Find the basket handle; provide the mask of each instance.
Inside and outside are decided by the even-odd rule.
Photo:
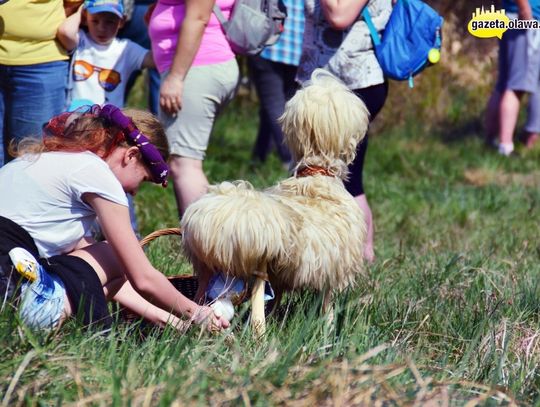
[[[149,234],[142,239],[141,239],[139,243],[141,247],[143,247],[155,239],[161,236],[172,235],[176,235],[181,236],[182,232],[181,228],[177,227],[175,228],[168,228],[157,230]]]

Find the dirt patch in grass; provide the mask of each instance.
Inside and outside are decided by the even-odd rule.
[[[540,171],[535,171],[528,173],[510,173],[499,170],[477,168],[475,169],[465,169],[463,176],[464,180],[468,183],[475,186],[497,185],[501,186],[514,185],[521,185],[527,187],[540,187]]]

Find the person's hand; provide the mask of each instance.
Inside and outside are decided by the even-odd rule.
[[[171,73],[162,81],[160,89],[160,106],[163,110],[165,112],[170,115],[175,115],[182,107],[183,80],[180,76]]]
[[[214,311],[211,307],[207,306],[199,306],[192,318],[192,321],[199,325],[205,327],[208,331],[213,332],[220,331],[229,327],[230,323],[227,319],[222,316],[216,315]]]

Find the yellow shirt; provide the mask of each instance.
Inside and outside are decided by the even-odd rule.
[[[10,0],[0,6],[0,64],[7,65],[28,65],[68,59],[67,54],[59,42],[55,40],[57,28],[65,18],[63,0]]]

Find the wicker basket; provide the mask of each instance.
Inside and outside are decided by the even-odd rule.
[[[175,275],[167,277],[174,287],[186,297],[193,301],[197,292],[198,286],[198,280],[196,276],[192,275]],[[182,234],[181,228],[166,228],[157,230],[144,237],[139,243],[143,248],[156,239],[163,236],[181,236]],[[246,289],[242,292],[235,295],[231,298],[234,305],[237,306],[248,300],[252,286],[252,282],[250,280],[246,285]],[[138,319],[139,317],[128,309],[122,308],[120,313],[123,319],[130,321]]]
[[[233,296],[231,300],[236,307],[243,302],[251,300],[251,325],[254,331],[255,338],[259,338],[265,333],[265,315],[270,311],[272,307],[269,303],[264,305],[264,280],[255,275],[246,282],[244,291]],[[168,277],[168,278],[175,288],[188,298],[193,300],[198,289],[198,282],[197,277],[190,275],[177,275]],[[179,228],[167,228],[158,230],[141,239],[140,244],[143,248],[149,243],[161,236],[181,236],[183,231]],[[121,309],[121,316],[128,321],[134,321],[140,317],[126,309]],[[262,273],[266,274],[266,265]]]
[[[198,281],[196,276],[190,275],[176,275],[174,276],[169,276],[168,278],[175,288],[185,296],[191,300],[193,300],[198,288]],[[151,233],[142,239],[140,242],[141,247],[144,247],[157,238],[164,236],[181,236],[182,232],[180,228],[168,228],[164,229],[161,229]]]

